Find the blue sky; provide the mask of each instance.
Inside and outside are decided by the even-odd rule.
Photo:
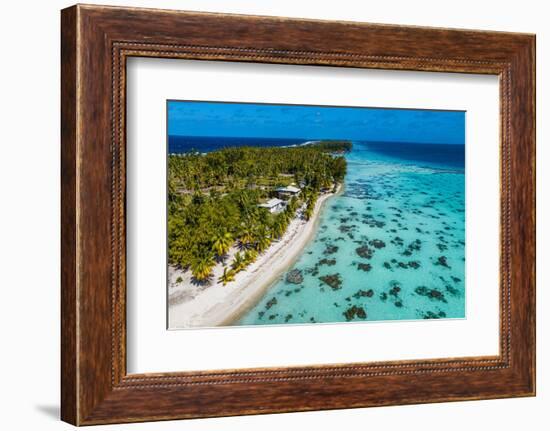
[[[168,101],[168,135],[195,136],[236,137],[296,138],[315,139],[340,139],[374,141],[409,142],[447,144],[465,144],[465,111],[410,110],[400,109],[361,108],[288,105],[178,101]]]

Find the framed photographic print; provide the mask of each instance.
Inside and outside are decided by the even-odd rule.
[[[465,112],[402,109],[182,101],[168,100],[168,320],[170,329],[231,325],[299,324],[465,317],[465,193]],[[444,292],[433,285],[444,285]]]
[[[535,395],[535,39],[534,35],[80,5],[62,10],[62,420],[81,425],[527,396]]]

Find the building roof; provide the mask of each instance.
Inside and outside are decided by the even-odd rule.
[[[288,185],[290,186],[276,188],[278,192],[283,192],[296,193],[300,192],[300,188],[294,187],[296,186]]]
[[[270,200],[263,204],[261,204],[258,206],[265,208],[272,208],[285,202],[281,199],[275,198],[270,199]]]

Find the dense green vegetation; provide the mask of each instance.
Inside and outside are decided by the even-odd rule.
[[[352,147],[352,143],[350,141],[332,140],[325,140],[323,141],[317,141],[309,145],[315,146],[319,149],[329,152],[340,153],[348,151],[351,151]]]
[[[234,244],[242,250],[237,253],[218,281],[225,284],[248,265],[276,239],[283,235],[299,207],[305,204],[304,216],[310,219],[320,190],[334,187],[343,180],[346,172],[346,161],[339,153],[349,150],[352,144],[345,141],[323,141],[318,143],[298,147],[280,148],[234,147],[211,152],[206,154],[192,153],[181,155],[170,155],[168,162],[168,236],[170,264],[191,270],[195,280],[202,281],[211,277],[212,269],[217,261],[225,261],[227,253]],[[259,203],[276,196],[276,187],[300,183],[302,191],[298,197],[291,198],[282,212],[274,214],[263,208],[257,207]]]

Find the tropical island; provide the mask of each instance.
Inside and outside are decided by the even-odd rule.
[[[258,300],[274,280],[289,267],[305,246],[315,231],[315,225],[322,203],[340,190],[347,168],[344,153],[351,150],[352,145],[350,141],[331,140],[327,141],[315,141],[292,147],[230,147],[206,153],[193,152],[168,155],[168,242],[169,328],[217,326],[231,323]]]

